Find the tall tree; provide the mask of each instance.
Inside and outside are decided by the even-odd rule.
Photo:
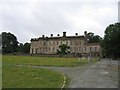
[[[94,33],[90,32],[88,34],[86,30],[84,33],[86,41],[89,43],[100,43],[102,39],[99,35],[94,35]]]
[[[3,32],[2,33],[2,52],[5,53],[10,53],[17,52],[18,43],[17,38],[14,34]]]
[[[25,53],[29,53],[30,51],[30,43],[25,43],[23,47],[23,52]]]
[[[102,44],[104,55],[109,57],[116,58],[120,58],[120,49],[119,51],[120,47],[120,40],[119,42],[120,36],[120,23],[114,23],[116,24],[112,24],[107,27],[105,31],[104,39],[102,43]]]
[[[19,53],[23,53],[24,47],[23,43],[19,43],[18,46],[18,51]]]
[[[70,47],[65,44],[63,44],[59,46],[59,51],[57,48],[57,54],[61,55],[62,56],[63,56],[69,53],[69,51]]]

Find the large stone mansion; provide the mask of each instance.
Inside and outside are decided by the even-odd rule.
[[[54,38],[52,33],[50,37],[45,37],[43,34],[42,37],[37,38],[33,38],[31,39],[30,54],[55,54],[57,53],[57,49],[59,49],[59,46],[63,44],[67,44],[70,47],[69,52],[70,50],[70,54],[88,54],[92,53],[96,54],[100,54],[101,50],[99,43],[87,43],[85,37],[85,35],[81,36],[77,34],[79,33],[75,33],[75,36],[66,36],[66,31],[65,33],[64,31],[62,36],[59,35],[61,34],[59,34],[55,37]]]

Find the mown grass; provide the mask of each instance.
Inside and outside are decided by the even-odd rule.
[[[41,68],[35,68],[25,67],[9,66],[8,65],[6,66],[7,65],[3,66],[3,75],[2,73],[3,77],[2,76],[3,80],[3,84],[2,84],[3,86],[1,87],[6,88],[61,88],[63,83],[63,78],[64,78],[62,74],[57,72]]]
[[[26,56],[17,56],[3,55],[2,60],[2,87],[5,88],[61,88],[63,83],[64,78],[63,74],[53,71],[46,69],[40,68],[24,67],[25,65],[44,66],[59,66],[63,67],[74,66],[78,66],[83,65],[88,63],[90,62],[86,59],[82,60],[83,59],[73,58],[60,58],[44,57]],[[69,80],[67,77],[67,81],[66,84],[70,83],[69,82]],[[18,66],[16,65],[23,65],[23,67]],[[96,59],[92,60],[92,61],[96,62]],[[79,60],[79,64],[78,62]]]
[[[9,65],[13,64],[28,65],[32,65],[37,66],[35,65],[40,66],[60,66],[64,67],[69,66],[67,67],[72,66],[78,66],[83,65],[88,63],[90,62],[86,59],[79,59],[78,61],[78,58],[60,58],[46,57],[42,57],[28,56],[12,56],[4,55],[2,59],[3,59],[3,62],[1,63],[5,64],[9,64],[7,65],[11,64]],[[95,60],[91,60],[94,62],[96,62],[96,59],[93,59]]]

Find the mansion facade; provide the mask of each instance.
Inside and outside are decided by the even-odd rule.
[[[69,52],[70,50],[70,54],[86,54],[95,53],[100,54],[101,50],[100,45],[99,43],[87,43],[86,40],[85,35],[81,36],[77,34],[79,33],[75,33],[75,36],[66,36],[66,32],[63,32],[63,34],[61,37],[59,34],[55,37],[54,38],[52,33],[50,37],[45,37],[43,34],[42,37],[37,38],[33,38],[31,39],[30,54],[50,54],[48,55],[53,54],[57,54],[57,49],[59,49],[59,46],[63,44],[65,44],[70,47]]]

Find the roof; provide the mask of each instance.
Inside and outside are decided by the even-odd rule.
[[[45,40],[60,39],[84,39],[84,36],[67,36],[65,37],[61,36],[63,37],[57,36],[59,37],[45,37],[33,38],[30,40],[32,41]]]

